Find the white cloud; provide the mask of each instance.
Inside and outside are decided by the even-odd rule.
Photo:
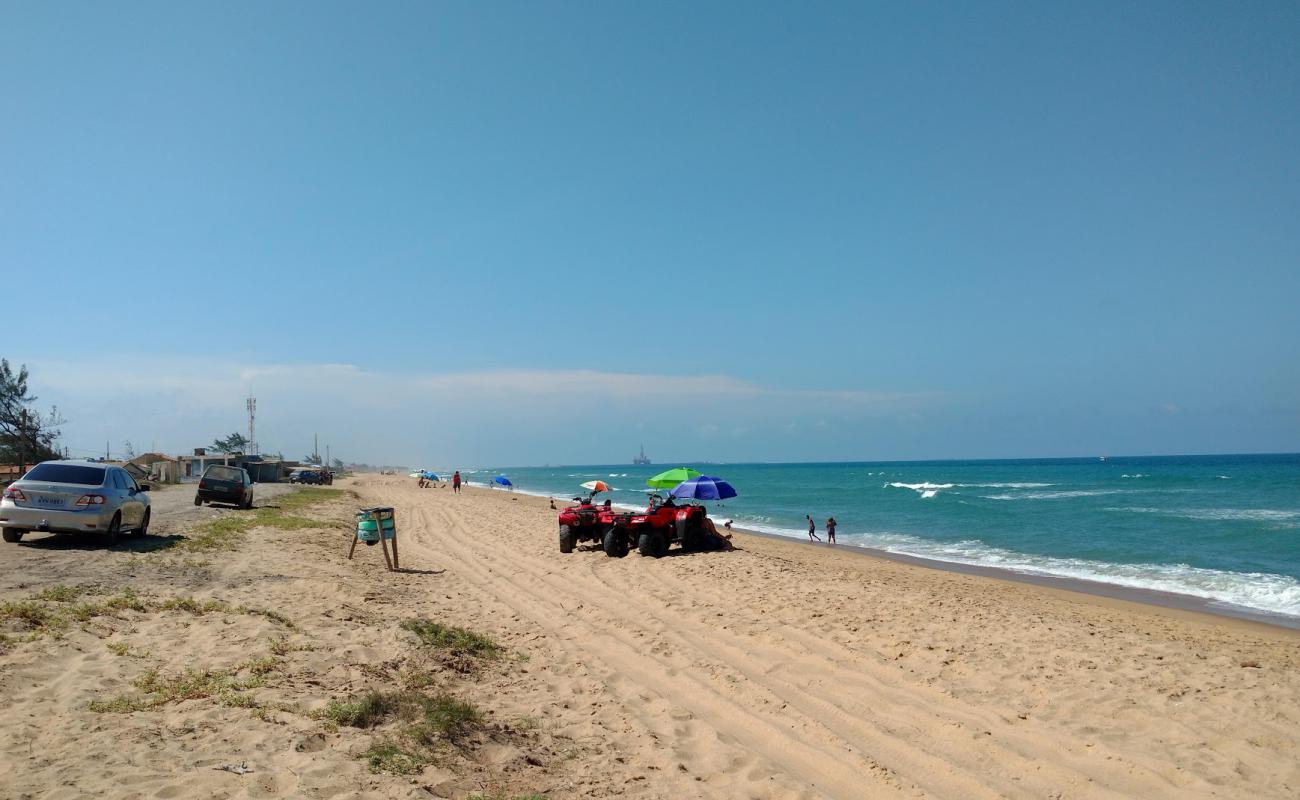
[[[127,438],[140,450],[155,443],[160,450],[183,451],[245,426],[244,399],[251,390],[259,400],[258,437],[264,448],[296,456],[309,450],[313,432],[327,433],[337,452],[359,460],[425,463],[424,453],[433,448],[450,448],[484,460],[510,460],[510,448],[532,440],[552,441],[547,454],[568,446],[579,452],[556,454],[553,460],[600,458],[599,450],[625,438],[634,444],[643,431],[659,435],[686,420],[696,435],[715,437],[724,421],[730,430],[764,431],[804,414],[874,417],[893,416],[940,400],[939,394],[900,394],[837,389],[813,390],[773,388],[728,375],[678,375],[562,369],[407,373],[371,371],[352,364],[263,364],[148,357],[119,359],[111,363],[26,360],[32,369],[32,384],[44,403],[57,402],[73,422],[66,427],[65,441],[75,447],[100,447],[107,438],[115,449]],[[564,434],[578,428],[582,436]]]

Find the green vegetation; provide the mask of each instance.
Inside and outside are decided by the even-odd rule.
[[[196,615],[223,613],[261,616],[291,629],[295,628],[293,621],[279,612],[257,607],[233,606],[217,600],[200,601],[187,597],[179,597],[156,600],[139,595],[132,589],[126,588],[104,599],[87,602],[72,602],[76,598],[89,594],[102,595],[99,590],[93,591],[57,586],[47,588],[25,600],[0,603],[0,622],[15,624],[35,635],[44,633],[59,635],[74,623],[84,623],[101,616],[116,617],[120,611],[129,610],[143,613],[151,611],[181,611]]]
[[[262,677],[256,676],[240,680],[229,672],[218,670],[188,670],[178,675],[164,675],[156,670],[151,670],[132,682],[134,686],[141,691],[143,695],[121,696],[105,701],[93,701],[87,706],[91,711],[99,713],[125,713],[148,710],[170,703],[194,699],[202,699],[216,696],[224,705],[251,707],[255,705],[251,700],[235,693],[262,685]]]
[[[43,630],[65,627],[67,622],[61,615],[35,601],[0,602],[0,620],[15,622],[21,624],[28,630]]]
[[[482,714],[475,706],[445,693],[427,695],[410,690],[371,692],[346,702],[333,702],[319,715],[333,725],[360,728],[372,728],[391,721],[408,723],[396,736],[377,744],[364,754],[372,771],[408,774],[431,761],[430,749],[442,744],[459,745],[464,738],[482,725]]]
[[[416,774],[430,761],[427,757],[408,751],[391,741],[385,741],[374,744],[360,756],[367,761],[370,772],[403,775]]]
[[[87,593],[91,593],[91,590],[85,588],[56,585],[45,589],[33,596],[33,599],[44,601],[57,602],[70,602]]]
[[[272,654],[276,656],[284,656],[294,652],[308,652],[313,651],[317,648],[310,644],[291,644],[286,637],[280,637],[272,640],[270,647]],[[275,621],[281,621],[287,627],[292,628],[296,627],[288,618],[275,612],[267,612],[262,615],[271,618],[272,614],[281,619]]]
[[[446,663],[459,671],[468,672],[476,668],[481,661],[495,659],[504,653],[504,648],[485,635],[463,628],[451,626],[425,619],[406,619],[402,624],[403,628],[416,634],[424,644],[434,648],[444,654]]]
[[[188,531],[185,537],[177,540],[175,547],[188,552],[205,553],[236,548],[245,533],[257,527],[268,527],[283,530],[294,530],[322,527],[326,523],[291,514],[345,495],[343,491],[324,488],[306,488],[280,496],[275,507],[257,507],[250,513],[230,514],[197,526]]]
[[[201,603],[191,597],[177,597],[165,600],[157,606],[161,610],[176,610],[185,611],[195,615],[202,615],[207,613],[226,612],[231,610],[230,606],[224,602],[212,600]]]
[[[448,694],[441,693],[431,698],[425,698],[423,719],[408,731],[409,736],[424,745],[432,745],[441,740],[453,743],[457,743],[481,724],[482,716],[478,709],[470,703],[459,700]]]

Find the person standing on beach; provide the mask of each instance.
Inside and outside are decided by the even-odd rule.
[[[836,530],[837,522],[833,516],[826,521],[827,539],[828,543],[836,543]]]
[[[452,482],[453,488],[454,493],[459,493],[461,489],[461,477],[458,470],[454,473]]]
[[[815,523],[810,515],[805,515],[808,523],[808,534],[810,538],[810,541],[816,540],[817,541],[821,541],[815,532]]]

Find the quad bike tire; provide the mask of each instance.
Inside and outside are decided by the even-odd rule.
[[[705,541],[703,533],[703,525],[696,520],[682,519],[675,521],[678,538],[684,551],[691,552],[705,549]]]
[[[559,548],[561,553],[572,553],[576,542],[576,537],[569,525],[561,525],[559,528]]]
[[[638,551],[642,557],[647,557],[659,558],[663,556],[666,549],[663,535],[658,532],[641,533],[638,539]]]
[[[602,540],[603,549],[608,557],[612,557],[621,558],[627,555],[628,549],[626,538],[622,533],[612,526],[606,532]]]

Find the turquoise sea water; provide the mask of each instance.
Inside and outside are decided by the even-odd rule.
[[[1223,605],[1300,618],[1300,455],[1247,455],[986,461],[772,464],[685,464],[730,481],[742,496],[710,507],[711,516],[754,530],[806,539],[804,514],[812,514],[823,537],[826,517],[837,517],[839,542],[927,558],[1185,594]],[[643,506],[645,478],[679,464],[488,468],[466,474],[476,484],[505,473],[520,491],[563,497],[577,495],[581,482],[599,478],[614,487],[613,502],[628,507]]]

